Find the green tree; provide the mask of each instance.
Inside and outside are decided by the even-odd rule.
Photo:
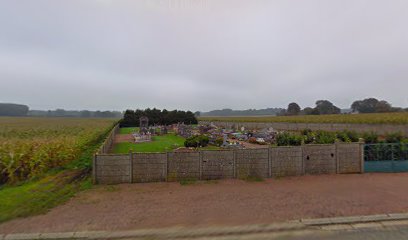
[[[358,100],[352,103],[351,107],[353,111],[353,112],[366,113],[386,112],[389,112],[394,111],[393,107],[388,102],[383,100],[381,101],[375,98],[369,98],[362,100]]]
[[[301,110],[300,106],[297,103],[293,102],[289,104],[287,110],[287,115],[299,115],[299,114]]]
[[[307,115],[312,115],[314,111],[314,109],[310,107],[307,107],[302,110],[302,114]]]
[[[333,105],[334,104],[327,100],[319,100],[316,102],[316,106],[315,109],[318,113],[319,114],[338,114],[341,112],[340,108],[337,107]]]

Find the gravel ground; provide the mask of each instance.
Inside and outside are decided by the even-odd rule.
[[[115,143],[126,142],[130,142],[134,143],[135,141],[135,140],[132,134],[116,134],[114,140],[114,145]]]
[[[407,189],[408,173],[399,174],[376,174],[334,175],[292,177],[279,179],[269,179],[262,182],[247,182],[239,180],[230,180],[203,182],[199,182],[189,185],[182,185],[174,183],[125,184],[113,186],[99,186],[78,195],[65,204],[55,208],[46,214],[22,219],[13,220],[0,225],[0,233],[31,232],[53,232],[107,230],[113,231],[120,230],[182,226],[195,226],[200,227],[254,224],[267,223],[305,218],[313,218],[391,213],[408,212],[408,193]]]

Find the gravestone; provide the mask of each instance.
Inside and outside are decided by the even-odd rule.
[[[144,116],[141,116],[139,120],[140,122],[139,126],[140,130],[140,134],[144,134],[144,135],[148,133],[149,129],[148,130],[149,125],[149,121],[148,117]]]

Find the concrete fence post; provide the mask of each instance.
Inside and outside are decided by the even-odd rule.
[[[339,150],[338,149],[339,142],[335,142],[335,153],[336,169],[336,174],[339,174],[340,172],[340,166],[338,154]]]
[[[165,165],[163,169],[164,173],[163,174],[164,179],[165,183],[167,181],[168,171],[168,155],[166,151],[166,159],[164,163]],[[163,180],[163,179],[161,180],[162,182]]]
[[[272,160],[271,151],[271,147],[268,147],[268,178],[271,178],[272,176]]]
[[[165,178],[166,176],[166,182],[168,182],[169,168],[169,152],[166,152],[166,173]]]
[[[233,178],[237,178],[236,168],[237,162],[236,164],[237,155],[237,151],[235,150],[233,150]]]
[[[301,153],[302,163],[302,167],[301,174],[304,175],[306,174],[305,168],[306,170],[305,163],[306,165],[304,154],[305,156],[304,151],[304,145],[301,145]]]
[[[93,156],[92,171],[92,180],[93,184],[97,184],[97,175],[96,177],[97,172],[96,167],[97,169],[97,154],[94,154]]]
[[[203,153],[200,149],[199,154],[199,180],[202,180],[202,171],[203,157]]]
[[[129,177],[129,182],[132,183],[133,183],[133,154],[130,150],[129,155],[129,169],[130,167],[129,172],[130,176]]]
[[[360,169],[360,173],[364,173],[364,144],[362,141],[360,144],[360,162],[361,164]]]

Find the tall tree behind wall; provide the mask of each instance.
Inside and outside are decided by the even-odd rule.
[[[149,125],[155,125],[153,124],[163,125],[167,125],[179,123],[192,124],[197,124],[198,122],[194,114],[190,111],[182,111],[178,110],[168,111],[165,109],[161,111],[155,108],[151,109],[150,108],[143,110],[137,109],[136,111],[132,110],[126,110],[123,118],[121,122],[121,127],[139,127],[139,121],[140,117],[145,116],[149,118]]]

